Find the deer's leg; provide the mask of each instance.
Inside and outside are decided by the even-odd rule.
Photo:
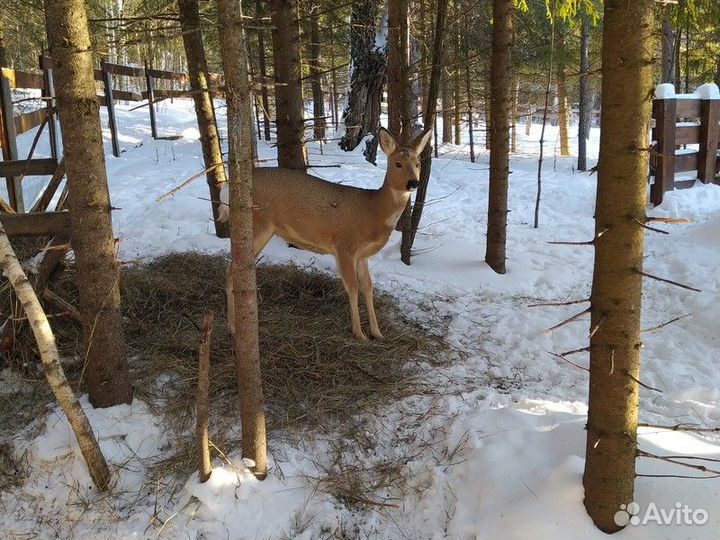
[[[358,293],[359,285],[357,271],[356,262],[352,256],[337,253],[336,258],[339,271],[349,299],[351,315],[352,329],[354,336],[359,340],[368,340],[362,330],[360,322],[358,302]]]
[[[371,337],[382,340],[383,336],[379,328],[375,311],[374,306],[372,282],[369,269],[368,258],[361,258],[358,262],[357,267],[358,277],[360,288],[365,298],[369,321]]]

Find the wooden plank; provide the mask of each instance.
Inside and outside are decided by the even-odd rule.
[[[704,183],[710,183],[714,182],[717,162],[717,152],[719,135],[718,130],[718,122],[720,119],[720,100],[702,100],[701,107],[701,123],[702,127],[700,133],[698,159],[698,178]]]
[[[675,145],[677,100],[673,99],[653,100],[653,117],[656,121],[656,134],[655,159],[653,160],[656,164],[655,172],[655,180],[651,187],[650,198],[652,204],[657,206],[662,203],[664,192],[672,189],[674,181],[674,164]]]
[[[19,116],[14,117],[16,135],[19,135],[28,132],[42,123],[46,116],[47,112],[47,108],[43,108],[26,113],[24,113]]]
[[[144,99],[141,93],[137,92],[123,91],[117,90],[113,90],[112,94],[114,100],[132,101],[143,101]]]
[[[168,80],[173,80],[186,83],[189,82],[188,75],[184,73],[161,70],[150,68],[147,73],[153,78]]]
[[[677,99],[677,118],[699,118],[701,115],[701,99]]]
[[[50,212],[15,214],[0,214],[0,222],[10,238],[17,237],[52,236],[63,235],[61,236],[70,237],[70,217],[67,211],[60,212]]]
[[[3,147],[3,156],[5,160],[17,160],[18,154],[16,140],[15,123],[13,120],[13,106],[11,100],[11,94],[9,80],[4,77],[0,77],[0,108],[2,111],[2,127],[4,144]],[[21,179],[9,176],[6,181],[8,195],[10,204],[16,212],[24,212],[24,203],[21,183]]]
[[[113,63],[109,63],[105,62],[103,65],[103,69],[108,72],[114,75],[136,77],[144,77],[145,73],[144,69],[136,67],[121,65]]]
[[[676,138],[675,142],[677,146],[688,144],[693,144],[698,143],[700,136],[700,125],[686,126],[677,126],[676,134]]]
[[[151,131],[152,136],[155,140],[158,137],[155,110],[155,101],[153,83],[153,79],[149,72],[147,60],[145,63],[145,71],[146,89],[145,96],[148,101],[149,115],[150,115]]]
[[[51,179],[48,183],[42,194],[38,199],[29,212],[43,212],[47,210],[51,201],[64,177],[66,172],[64,158],[62,158],[56,168]]]
[[[38,158],[29,160],[8,160],[0,161],[0,177],[8,177],[21,176],[24,171],[24,176],[40,176],[49,175],[54,173],[58,165],[57,161],[52,158]]]
[[[54,108],[56,105],[53,72],[49,67],[42,70],[45,83],[45,91],[43,92],[46,97],[53,98],[46,102],[47,108]],[[57,115],[53,114],[48,121],[50,149],[51,149],[51,156],[56,160],[58,160],[58,136]],[[42,57],[41,55],[40,62],[42,66]]]
[[[698,152],[692,152],[676,155],[674,158],[674,173],[683,172],[689,172],[698,170]]]
[[[2,70],[2,76],[8,79],[11,89],[21,88],[22,89],[44,89],[44,83],[42,75],[3,67]]]
[[[120,150],[117,129],[117,124],[115,115],[112,82],[112,75],[106,70],[102,69],[106,106],[108,110],[108,118],[111,135],[111,139],[113,154],[116,157],[120,157]],[[101,65],[104,65],[104,61]]]

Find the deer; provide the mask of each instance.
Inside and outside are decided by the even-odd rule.
[[[356,340],[368,340],[360,325],[358,291],[362,292],[365,300],[371,338],[382,339],[373,300],[373,290],[368,259],[380,251],[387,243],[412,194],[419,186],[420,154],[429,141],[432,130],[428,129],[403,146],[389,131],[381,127],[377,133],[380,147],[387,157],[387,167],[383,185],[378,189],[366,189],[329,182],[300,170],[265,167],[253,169],[253,213],[254,251],[256,257],[274,236],[278,236],[294,247],[320,254],[334,254],[340,276],[349,300],[352,332]],[[232,280],[228,269],[226,289],[228,310],[228,326],[230,333],[234,334],[234,310]],[[221,193],[220,221],[229,219],[227,183]]]

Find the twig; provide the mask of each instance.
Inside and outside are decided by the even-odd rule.
[[[584,299],[561,302],[553,302],[545,303],[531,304],[526,307],[546,307],[563,306],[577,304],[591,301],[589,297]]]
[[[650,333],[658,330],[675,322],[691,316],[692,316],[692,313],[688,313],[674,318],[666,322],[656,326],[641,330],[641,332],[646,332]]]
[[[711,473],[720,476],[720,470],[711,469],[703,465],[701,465],[679,461],[681,459],[700,460],[720,463],[720,460],[709,458],[703,458],[695,456],[663,456],[651,453],[638,449],[637,452],[637,456],[664,461],[676,465],[682,466],[703,472]]]
[[[156,199],[156,203],[162,202],[164,200],[175,194],[186,187],[195,180],[200,177],[215,170],[218,167],[222,165],[222,163],[216,163],[194,175],[187,179],[177,186],[170,191],[160,196]]]
[[[665,425],[661,424],[647,423],[639,423],[638,426],[656,428],[665,429],[673,431],[684,431],[707,432],[720,432],[720,428],[708,428],[696,426],[688,424]]]
[[[558,354],[550,351],[546,351],[547,353],[552,355],[572,365],[573,366],[583,370],[589,372],[589,368],[582,366],[571,361],[561,354]]]
[[[605,317],[602,317],[600,321],[592,328],[589,334],[589,338],[592,338],[599,329],[605,320]]]
[[[671,218],[655,217],[649,216],[645,219],[649,222],[676,223],[690,223],[690,220],[685,218]]]
[[[648,226],[636,218],[635,217],[634,221],[646,229],[651,231],[667,235],[669,234],[669,232],[664,230]]]
[[[625,374],[635,382],[641,386],[649,390],[659,392],[657,393],[662,393],[662,390],[659,389],[642,382],[626,370]]]
[[[543,335],[551,332],[567,324],[576,320],[585,314],[591,312],[590,307],[582,311],[559,323],[539,333],[539,335]]]
[[[702,292],[701,290],[690,286],[686,285],[667,279],[658,277],[639,270],[636,271],[643,276],[652,279],[677,286],[682,288],[696,292]]]

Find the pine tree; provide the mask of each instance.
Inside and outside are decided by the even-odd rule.
[[[252,175],[253,159],[251,151],[252,129],[251,94],[248,80],[246,43],[242,23],[242,9],[239,0],[218,0],[218,23],[223,69],[225,77],[228,112],[228,167],[230,187],[231,271],[234,295],[235,330],[234,334],[237,378],[240,390],[242,433],[242,456],[255,461],[254,474],[262,480],[267,475],[266,436],[263,393],[261,380],[258,329],[257,294],[253,237]]]
[[[602,57],[602,99],[601,134],[596,207],[595,261],[591,298],[590,383],[585,472],[583,478],[586,509],[598,528],[609,534],[622,528],[613,520],[621,505],[633,501],[638,417],[638,385],[642,340],[640,335],[643,251],[648,161],[648,137],[652,104],[653,28],[654,1],[650,0],[605,0]]]
[[[119,283],[120,270],[116,257],[99,109],[95,87],[93,57],[84,2],[80,0],[44,0],[50,51],[55,63],[54,71],[57,108],[62,131],[72,235],[72,245],[75,256],[86,361],[85,371],[90,400],[94,407],[107,407],[132,401],[133,392],[126,360],[126,350],[122,327]]]
[[[227,223],[218,221],[220,210],[220,190],[226,179],[225,171],[215,113],[210,88],[209,72],[202,35],[198,0],[179,0],[178,2],[183,41],[187,60],[187,66],[200,136],[205,168],[208,170],[206,175],[209,189],[216,235],[226,239],[229,235]]]

